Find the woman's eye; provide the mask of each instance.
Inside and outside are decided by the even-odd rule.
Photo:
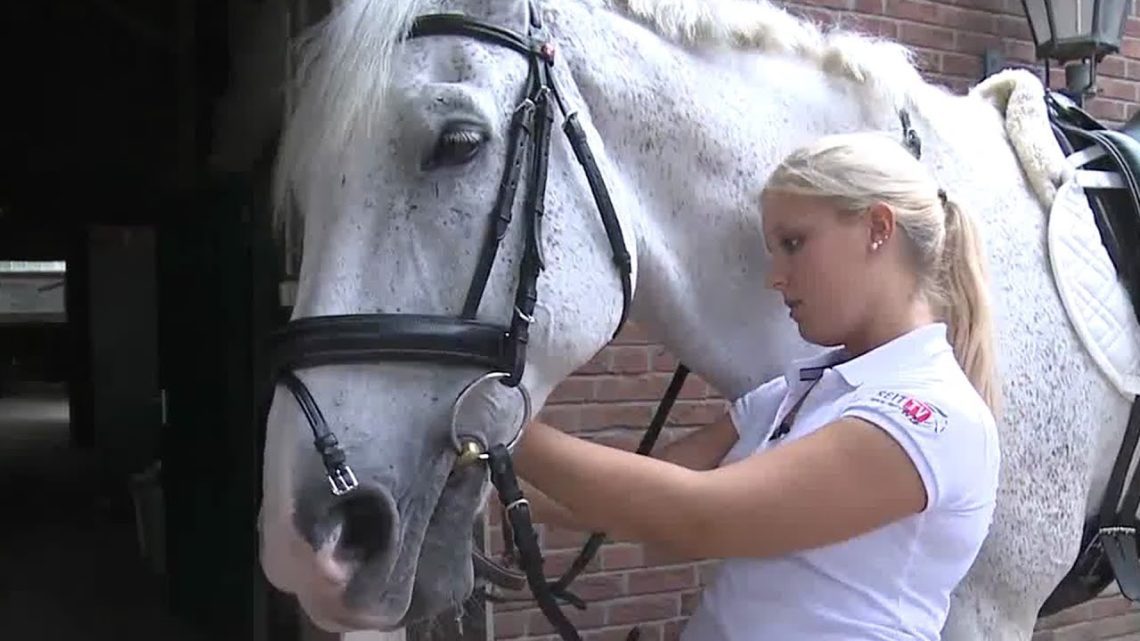
[[[789,237],[781,240],[781,247],[788,252],[793,252],[799,249],[802,245],[802,239],[798,237]]]
[[[471,161],[479,152],[487,137],[485,131],[468,124],[457,126],[448,126],[441,134],[431,155],[424,163],[424,169],[432,169],[447,166],[459,165]]]

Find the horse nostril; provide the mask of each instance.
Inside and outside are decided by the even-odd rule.
[[[337,504],[332,509],[334,521],[340,524],[340,534],[334,555],[342,561],[366,563],[387,552],[392,538],[394,515],[392,504],[383,493],[358,488],[356,492]]]

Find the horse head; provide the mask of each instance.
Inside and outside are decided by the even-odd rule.
[[[274,586],[295,593],[313,620],[327,629],[394,629],[462,602],[472,590],[471,527],[486,495],[486,468],[474,459],[491,447],[510,444],[556,384],[587,361],[615,335],[629,314],[635,275],[634,228],[623,214],[634,204],[618,183],[601,181],[606,165],[597,134],[573,105],[581,103],[531,3],[515,0],[451,3],[358,0],[339,4],[314,40],[295,113],[287,124],[278,163],[278,196],[295,201],[304,218],[303,255],[292,319],[275,338],[273,349],[279,380],[269,412],[261,527],[263,567]]]

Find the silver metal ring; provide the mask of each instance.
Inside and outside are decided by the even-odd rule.
[[[470,383],[460,392],[455,401],[452,410],[450,430],[450,435],[456,452],[463,453],[463,442],[457,430],[458,413],[463,401],[479,384],[491,380],[496,380],[509,377],[510,373],[502,372],[490,372],[481,376]],[[508,451],[512,450],[520,439],[523,432],[531,417],[532,407],[531,397],[521,382],[514,387],[519,391],[523,401],[523,418],[514,436],[506,445]],[[468,439],[473,439],[481,443],[485,440],[475,435],[468,435]],[[486,456],[480,456],[480,460],[485,460]]]

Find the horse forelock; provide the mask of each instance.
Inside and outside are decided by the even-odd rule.
[[[390,83],[395,50],[404,37],[425,0],[344,0],[322,21],[303,34],[294,47],[299,59],[296,87],[296,103],[283,131],[274,188],[275,211],[280,212],[292,185],[304,172],[309,161],[324,150],[338,149],[357,132],[366,134],[384,102],[384,94]]]

